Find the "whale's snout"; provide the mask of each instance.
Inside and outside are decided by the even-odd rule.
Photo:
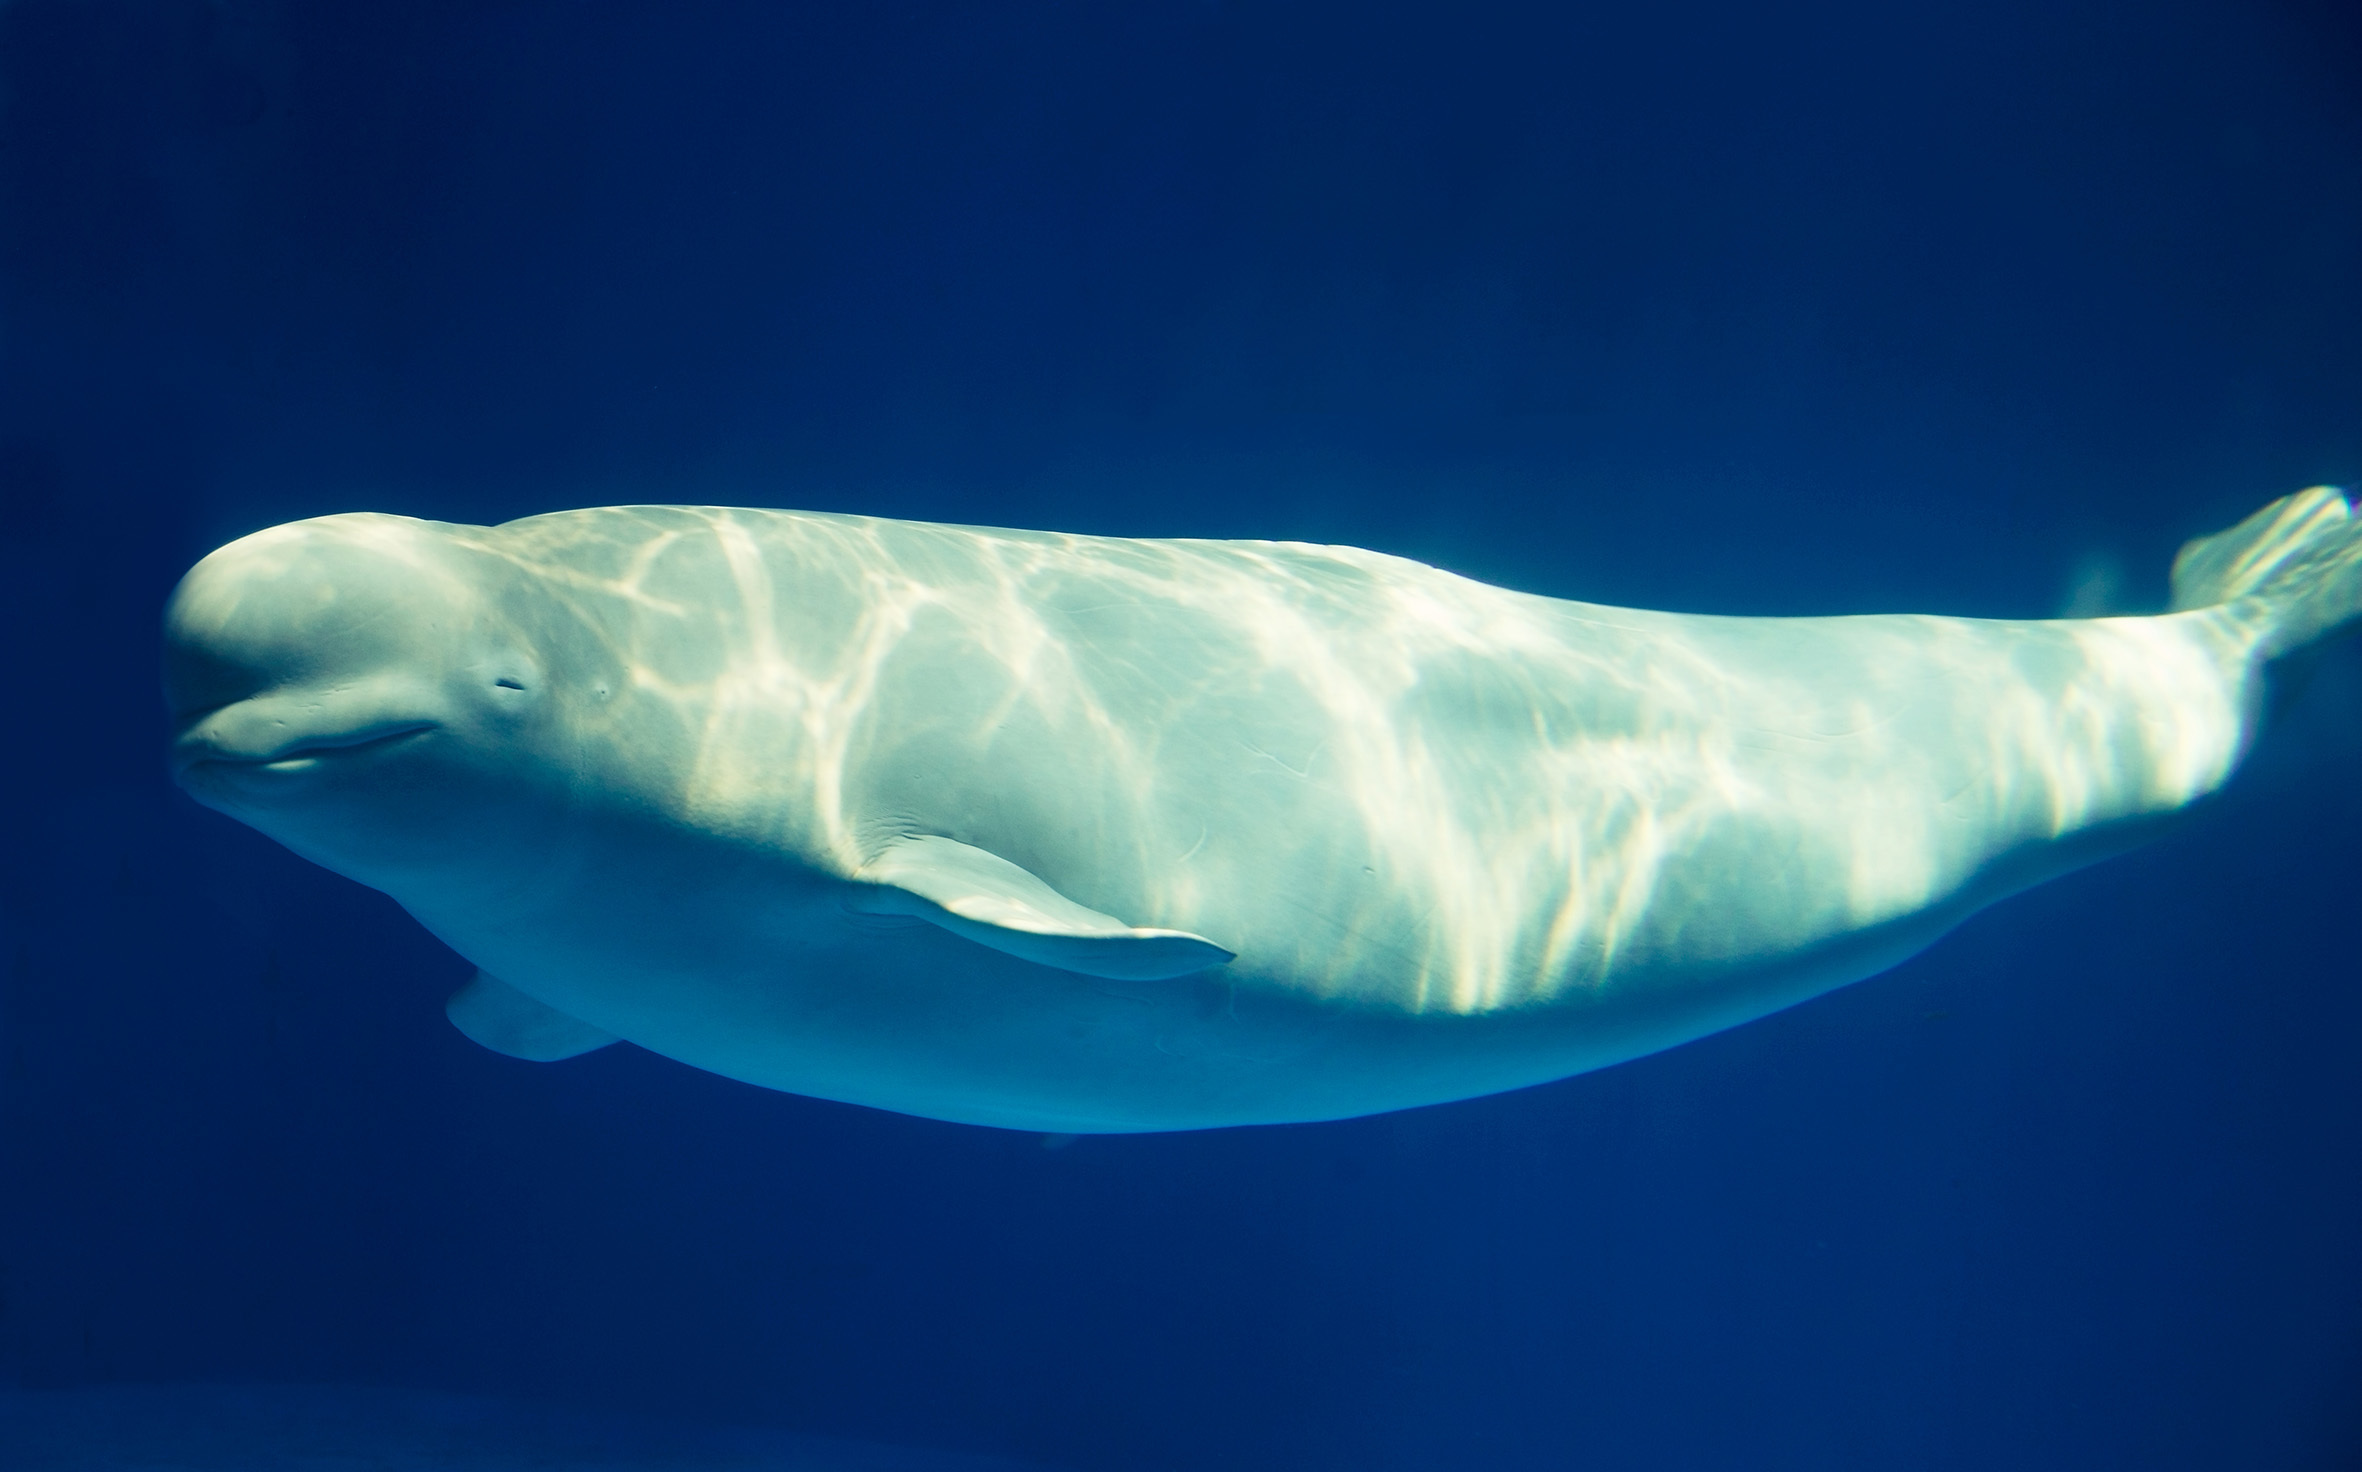
[[[263,620],[250,608],[240,617],[239,605],[244,599],[244,568],[218,553],[193,569],[184,579],[167,608],[163,654],[165,697],[177,734],[212,713],[268,691],[282,680],[289,659],[275,659]]]
[[[172,720],[176,768],[184,764],[181,754],[216,735],[222,722],[212,718],[270,693],[281,681],[265,659],[246,657],[223,641],[175,636],[169,625],[164,651],[165,699]]]

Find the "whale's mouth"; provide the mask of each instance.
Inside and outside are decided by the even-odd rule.
[[[305,737],[265,752],[246,754],[202,743],[184,750],[176,764],[184,778],[210,771],[296,775],[386,752],[439,729],[439,724],[426,720],[375,724],[335,735]]]

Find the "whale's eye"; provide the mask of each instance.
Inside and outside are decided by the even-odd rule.
[[[509,677],[501,677],[495,681],[495,687],[520,691],[525,688],[521,682]]]

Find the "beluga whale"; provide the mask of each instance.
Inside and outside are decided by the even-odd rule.
[[[1067,1135],[1336,1119],[1511,1090],[1634,1058],[1764,1015],[1895,966],[1984,905],[2137,841],[2223,783],[2253,740],[2270,665],[2362,614],[2362,523],[2337,489],[2312,488],[2181,551],[2166,614],[2031,622],[1907,615],[1756,619],[1639,611],[1519,594],[1375,551],[1275,542],[1123,539],[758,509],[638,505],[559,512],[483,528],[362,512],[293,522],[230,542],[186,573],[163,620],[173,771],[194,799],[395,900],[478,970],[446,1008],[461,1033],[498,1052],[546,1063],[621,1041],[750,1084],[946,1120]]]

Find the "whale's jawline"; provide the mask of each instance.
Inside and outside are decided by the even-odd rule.
[[[306,738],[288,746],[257,755],[229,755],[216,752],[196,756],[179,764],[183,779],[204,769],[290,773],[312,770],[326,761],[344,761],[388,750],[440,729],[440,722],[412,721],[389,727],[377,725],[339,736]]]

